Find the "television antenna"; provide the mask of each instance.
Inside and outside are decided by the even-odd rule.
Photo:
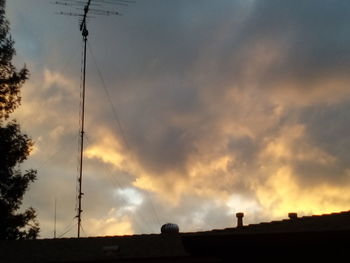
[[[85,122],[85,104],[86,70],[86,56],[87,44],[89,32],[87,26],[88,19],[93,18],[96,16],[101,16],[122,15],[116,10],[111,8],[118,5],[121,6],[128,6],[128,4],[136,2],[131,0],[58,0],[51,3],[61,7],[71,9],[68,11],[59,11],[55,14],[77,17],[79,17],[79,26],[83,39],[84,46],[83,55],[82,89],[81,107],[80,116],[81,123],[80,130],[80,140],[79,144],[80,148],[79,165],[78,190],[77,198],[78,200],[76,217],[78,222],[77,227],[77,237],[80,238],[80,231],[82,228],[81,224],[82,204],[82,197],[84,194],[82,191],[83,167],[84,147],[84,136],[85,132],[84,128]]]

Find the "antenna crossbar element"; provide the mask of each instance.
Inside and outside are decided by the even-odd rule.
[[[66,2],[54,1],[56,2],[51,2],[52,4],[66,6],[72,6],[76,5],[72,2]]]
[[[90,7],[90,13],[94,15],[107,15],[105,16],[114,15],[120,15],[120,13],[116,11],[112,11],[100,9],[91,9]]]
[[[95,0],[97,3],[114,5],[127,6],[128,6],[129,2],[114,2],[110,0],[101,0],[99,1]]]
[[[93,0],[91,1],[96,2],[111,3],[126,2],[135,2],[131,0]]]
[[[84,1],[76,0],[58,0],[60,1],[50,2],[53,4],[64,6],[70,6],[74,7],[79,6],[84,6],[85,4],[85,2]],[[92,3],[89,5],[94,6],[101,6],[101,4],[97,3]]]
[[[59,12],[55,12],[55,14],[59,15],[74,16],[81,17],[81,14],[76,13],[66,12],[61,11]]]
[[[92,10],[92,14],[97,15],[103,15],[107,16],[114,15],[121,15],[120,13],[116,11],[100,10]]]

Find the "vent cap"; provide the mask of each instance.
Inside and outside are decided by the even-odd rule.
[[[179,228],[177,224],[171,223],[168,223],[164,224],[161,228],[161,233],[164,234],[175,234],[179,233]]]

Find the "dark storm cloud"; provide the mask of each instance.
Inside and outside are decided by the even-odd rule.
[[[309,1],[305,2],[291,1],[283,2],[272,0],[273,1],[256,2],[256,8],[252,15],[253,18],[249,27],[257,30],[251,35],[260,37],[273,36],[282,37],[287,36],[289,41],[288,46],[288,53],[283,64],[277,66],[281,67],[272,73],[283,77],[288,75],[299,80],[309,79],[314,77],[318,78],[320,74],[332,75],[333,74],[346,74],[346,68],[348,68],[350,59],[348,50],[350,40],[349,27],[349,12],[350,4],[346,1]]]
[[[349,177],[348,171],[350,170],[348,150],[350,145],[350,140],[347,132],[350,127],[350,121],[349,114],[350,110],[349,105],[349,101],[345,100],[344,102],[336,104],[318,106],[307,108],[300,113],[301,116],[300,121],[306,125],[308,135],[314,144],[316,145],[325,152],[337,158],[330,164],[323,164],[310,162],[305,162],[295,163],[296,175],[302,177],[302,183],[322,183],[326,181],[330,183],[340,185],[348,183]]]
[[[140,88],[148,87],[147,92],[155,96],[140,102],[148,105],[150,119],[156,118],[162,127],[162,135],[159,139],[159,146],[149,154],[158,156],[158,158],[148,160],[156,165],[172,162],[177,168],[181,162],[186,161],[187,150],[194,150],[189,146],[196,140],[192,137],[180,137],[188,129],[194,131],[201,136],[201,132],[209,132],[209,130],[202,130],[197,123],[192,127],[171,127],[166,112],[182,112],[184,102],[192,106],[185,114],[194,114],[212,123],[214,118],[206,110],[207,105],[200,100],[202,90],[209,89],[213,95],[213,101],[217,98],[214,91],[223,92],[231,87],[227,83],[244,88],[247,81],[242,73],[242,60],[246,59],[253,47],[263,40],[281,41],[283,47],[283,58],[275,64],[270,64],[262,69],[263,73],[256,81],[261,89],[268,90],[272,88],[285,89],[308,90],[321,88],[313,83],[320,79],[335,78],[346,75],[350,59],[348,49],[350,42],[348,10],[350,4],[345,1],[310,1],[303,3],[292,1],[257,1],[251,6],[252,10],[245,15],[243,25],[234,25],[224,31],[226,41],[215,46],[222,36],[218,34],[225,24],[229,24],[242,9],[243,4],[238,1],[233,4],[225,3],[218,5],[208,2],[204,9],[198,4],[190,16],[196,24],[184,23],[184,18],[190,12],[187,4],[182,2],[173,5],[161,5],[153,9],[158,13],[150,19],[151,27],[144,31],[141,26],[135,36],[141,40],[135,42],[137,54],[143,54],[138,70],[146,72],[148,77]],[[210,72],[204,72],[200,83],[191,80],[197,77],[194,71],[195,65],[202,56],[209,65],[214,60],[218,65]],[[185,89],[181,87],[181,96],[174,96],[180,85],[173,85],[172,78],[163,78],[163,74],[169,74],[175,79],[181,79],[186,83],[191,82]],[[141,133],[137,136],[141,138],[148,132],[154,133],[150,125],[137,128]],[[149,61],[158,56],[157,66],[149,71]],[[168,146],[175,154],[167,158],[163,152]],[[207,45],[215,47],[213,53],[203,53]],[[282,83],[292,83],[284,88]],[[138,144],[144,149],[149,148],[145,145]],[[141,158],[147,162],[147,155]],[[157,97],[159,90],[162,96]],[[231,30],[236,32],[230,35]],[[158,75],[153,76],[152,71]]]
[[[350,141],[348,135],[348,131],[350,124],[350,111],[349,100],[345,100],[343,103],[326,105],[307,108],[302,113],[301,121],[307,125],[310,135],[317,144],[328,152],[334,155],[340,154],[345,158],[343,163],[349,163],[350,157],[346,154]]]
[[[193,156],[201,156],[201,151],[211,151],[212,147],[198,148],[204,137],[207,144],[222,145],[220,151],[235,157],[234,169],[228,170],[231,176],[236,173],[240,175],[229,186],[231,191],[249,196],[254,192],[248,182],[252,178],[260,176],[259,167],[265,164],[261,162],[259,155],[272,139],[289,126],[300,123],[306,126],[307,131],[325,122],[317,117],[314,124],[300,119],[301,113],[285,111],[276,121],[267,122],[266,117],[274,113],[276,106],[268,100],[274,97],[273,92],[277,89],[287,93],[294,89],[295,101],[301,100],[311,90],[332,92],[332,85],[326,88],[321,85],[329,79],[347,78],[349,58],[348,48],[349,44],[348,30],[350,21],[347,15],[347,2],[332,3],[328,1],[314,1],[305,3],[268,1],[266,2],[255,2],[238,23],[232,22],[239,12],[241,5],[223,5],[220,14],[205,20],[209,12],[195,13],[192,17],[198,16],[197,21],[206,21],[190,28],[190,34],[184,34],[183,24],[173,17],[171,21],[156,24],[155,20],[164,18],[156,15],[152,22],[158,26],[153,28],[161,33],[162,38],[153,38],[149,31],[149,35],[138,35],[148,39],[136,48],[141,54],[146,54],[143,61],[148,63],[154,59],[154,64],[144,64],[139,68],[142,81],[139,87],[142,94],[147,93],[146,100],[139,100],[131,107],[146,108],[148,115],[134,116],[134,122],[126,124],[133,131],[128,134],[138,148],[136,152],[140,163],[155,176],[162,176],[170,171],[176,171],[182,176],[187,177]],[[324,183],[329,183],[346,178],[348,166],[343,160],[344,147],[339,151],[332,151],[321,146],[323,142],[313,139],[316,134],[307,134],[310,142],[308,151],[313,147],[319,148],[336,159],[334,163],[321,164],[316,160],[288,160],[289,164],[302,187],[309,187]],[[268,45],[276,43],[282,55],[275,62],[263,64],[257,75],[247,76],[244,72],[255,66],[255,61],[250,61],[255,50],[263,47],[262,51],[273,51],[274,47]],[[251,129],[255,139],[231,137],[229,146],[219,140],[227,136],[219,130],[229,122],[236,122]],[[225,101],[225,94],[231,90],[238,93],[248,87],[252,77],[258,88],[246,107],[242,107],[239,101],[230,104]],[[177,126],[172,123],[171,114],[183,117],[190,116],[194,119],[184,125]],[[340,129],[329,133],[341,141],[346,140]],[[289,145],[292,154],[299,154],[298,145]],[[323,99],[327,96],[321,96],[317,103],[324,107]],[[175,96],[177,91],[181,86],[181,96]],[[182,79],[185,89],[178,83],[178,79]],[[345,125],[346,121],[340,120],[338,125]],[[159,59],[153,52],[159,49],[163,51],[157,52]],[[254,126],[254,118],[256,125],[261,125],[261,130]],[[315,128],[315,133],[322,133],[319,128]],[[346,90],[348,86],[341,86],[341,90]],[[202,98],[208,94],[212,99]],[[182,110],[186,103],[192,107],[185,106],[186,111]],[[232,23],[232,28],[223,25]],[[180,7],[178,18],[182,16]],[[179,45],[177,39],[183,40]],[[333,138],[327,143],[332,144]],[[257,120],[259,113],[261,118]],[[145,71],[147,76],[143,77]]]

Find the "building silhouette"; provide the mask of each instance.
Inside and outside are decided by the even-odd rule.
[[[236,261],[255,262],[262,260],[269,262],[305,261],[316,262],[332,262],[347,258],[350,250],[350,211],[313,216],[298,217],[297,213],[288,213],[289,219],[264,223],[247,225],[243,224],[243,213],[237,213],[237,227],[200,232],[184,233],[173,231],[166,231],[160,234],[101,237],[30,240],[10,241],[0,241],[0,262],[127,262],[232,262]]]

